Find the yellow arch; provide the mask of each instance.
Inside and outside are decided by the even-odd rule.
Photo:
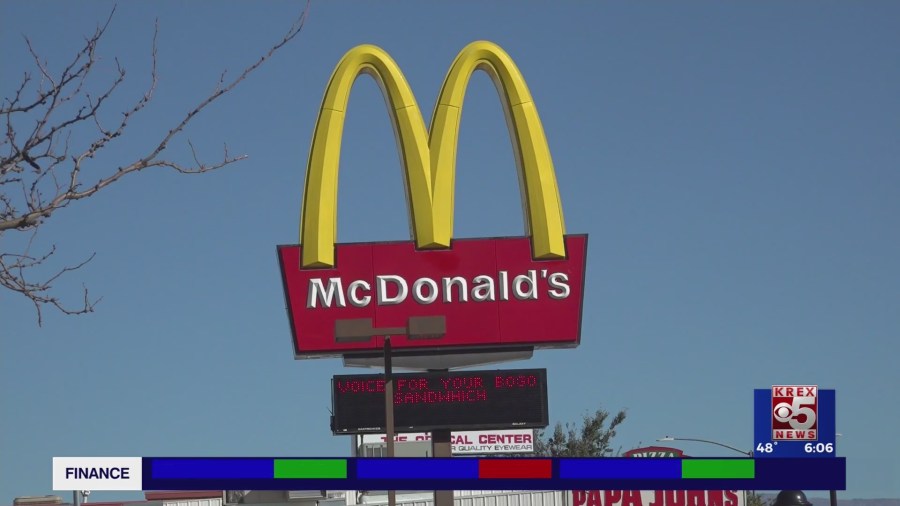
[[[303,246],[301,267],[334,267],[338,168],[345,113],[353,83],[361,73],[369,73],[380,86],[388,104],[403,169],[411,221],[411,233],[419,249],[449,248],[453,227],[454,180],[458,135],[463,101],[470,77],[478,69],[486,71],[494,81],[503,104],[516,158],[525,215],[526,233],[532,237],[533,255],[536,259],[561,258],[565,256],[563,215],[552,160],[537,111],[522,75],[508,54],[491,42],[479,41],[467,45],[455,59],[445,79],[428,131],[411,90],[400,68],[386,52],[376,46],[362,45],[351,49],[339,62],[328,84],[314,132],[307,169],[301,217],[300,239]]]

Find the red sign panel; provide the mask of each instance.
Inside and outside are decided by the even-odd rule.
[[[818,390],[816,385],[774,385],[772,389],[772,441],[810,440],[816,442],[818,431]]]
[[[484,348],[518,346],[549,347],[575,347],[579,344],[587,241],[587,235],[570,235],[565,238],[567,259],[533,260],[529,238],[458,239],[449,250],[417,250],[411,241],[335,245],[335,268],[300,269],[301,246],[278,246],[278,252],[284,283],[288,314],[291,322],[296,357],[332,356],[377,351],[383,347],[383,336],[390,335],[393,349]]]

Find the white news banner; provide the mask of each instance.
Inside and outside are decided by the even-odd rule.
[[[58,491],[77,490],[116,491],[142,491],[142,457],[53,457],[53,489]]]

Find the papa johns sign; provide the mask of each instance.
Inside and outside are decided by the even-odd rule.
[[[674,491],[593,490],[573,490],[572,495],[572,506],[745,506],[744,492],[732,490],[718,491],[712,490]]]

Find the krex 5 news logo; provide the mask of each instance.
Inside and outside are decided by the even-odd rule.
[[[814,441],[818,439],[818,387],[814,385],[773,385],[771,394],[772,410],[772,441],[797,441],[801,440]]]

